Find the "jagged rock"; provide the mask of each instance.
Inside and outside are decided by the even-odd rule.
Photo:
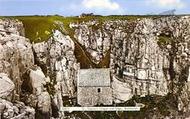
[[[15,83],[15,90],[13,94],[13,99],[21,100],[16,96],[31,100],[27,104],[31,105],[44,113],[47,117],[51,116],[51,110],[50,105],[54,105],[55,107],[51,106],[60,114],[57,118],[63,117],[62,107],[64,106],[65,97],[72,98],[76,98],[76,77],[79,66],[76,62],[74,51],[75,47],[73,40],[83,46],[82,49],[90,54],[89,59],[98,64],[103,60],[109,50],[111,52],[109,58],[112,81],[113,97],[116,103],[124,102],[130,99],[132,96],[139,95],[143,97],[147,95],[160,95],[165,97],[168,93],[172,95],[170,101],[176,105],[169,107],[170,104],[162,103],[160,104],[166,104],[167,108],[169,111],[169,115],[162,115],[156,106],[154,112],[148,112],[148,117],[155,118],[167,118],[178,117],[179,112],[189,117],[190,109],[190,91],[189,75],[190,53],[190,24],[190,16],[169,16],[171,17],[149,18],[138,19],[133,21],[129,20],[122,20],[104,21],[100,23],[97,21],[91,21],[74,24],[70,24],[70,27],[73,28],[76,41],[68,36],[63,34],[57,30],[53,33],[51,38],[47,41],[31,45],[28,39],[22,37],[23,33],[23,27],[22,23],[16,20],[12,20],[8,19],[4,20],[0,20],[0,72],[7,74],[10,79]],[[21,117],[27,113],[25,106],[23,103],[13,104],[7,101],[8,108],[0,103],[0,111],[2,115],[7,118],[17,117]],[[31,90],[25,92],[26,87],[21,87],[22,84],[31,84]],[[36,65],[40,66],[42,68],[31,68],[34,64],[34,56]],[[64,30],[64,24],[56,22],[55,24],[60,25],[61,29]],[[25,97],[21,96],[21,92],[24,92]],[[27,75],[26,75],[28,71],[31,72]],[[69,105],[73,106],[71,102]],[[3,110],[7,108],[5,112]]]
[[[103,25],[95,21],[89,21],[91,22],[87,22],[79,24],[71,24],[70,27],[74,29],[75,29],[75,37],[81,45],[85,47],[85,49],[92,57],[92,61],[97,64],[99,63],[106,54],[107,52],[110,48],[111,40],[111,36],[109,32],[108,31],[110,30],[105,29],[106,22],[104,25],[103,23]]]
[[[12,103],[6,100],[2,99],[0,99],[0,114],[3,119],[23,119],[21,118],[28,119],[35,119],[35,110],[33,108],[26,106],[22,103],[18,102],[14,103]]]
[[[45,89],[46,82],[46,78],[40,67],[36,66],[34,66],[29,72],[30,82],[33,90],[32,95],[34,95],[36,98],[36,100],[30,100],[34,102],[33,106],[35,107],[36,105],[37,110],[43,112],[41,113],[47,116],[46,118],[50,118],[51,114],[51,99],[49,93],[48,94],[46,87]]]
[[[63,117],[62,110],[61,112],[63,105],[63,100],[62,96],[75,97],[76,97],[75,91],[76,81],[76,75],[78,67],[74,54],[74,43],[69,36],[64,35],[60,32],[56,30],[53,35],[47,42],[37,43],[33,45],[33,49],[34,49],[36,55],[36,59],[39,63],[39,66],[44,66],[44,69],[46,69],[47,73],[46,75],[50,77],[50,82],[51,92],[55,92],[56,93],[51,93],[51,95],[55,104],[58,108],[60,113],[60,117],[62,115]]]
[[[149,95],[151,94],[166,95],[169,89],[168,88],[168,82],[167,82],[169,73],[167,76],[165,72],[162,68],[167,69],[169,68],[169,64],[168,53],[162,49],[159,45],[157,40],[159,35],[157,34],[162,34],[164,28],[167,29],[174,29],[170,26],[172,25],[163,24],[170,18],[165,18],[163,19],[157,20],[147,19],[143,19],[137,22],[135,27],[133,29],[135,30],[131,33],[133,34],[128,34],[128,38],[125,38],[125,35],[121,35],[123,31],[119,31],[122,32],[117,34],[118,30],[116,29],[115,37],[113,37],[113,45],[114,43],[113,49],[111,52],[111,60],[110,67],[114,68],[113,73],[116,74],[125,83],[129,85],[129,89],[131,89],[131,93],[135,95]],[[166,23],[171,24],[174,22],[168,23],[169,22]],[[168,32],[164,32],[165,35]]]
[[[15,34],[22,36],[24,36],[24,28],[22,22],[21,22],[16,19],[11,19],[5,18],[7,19],[0,19],[0,32],[5,32]]]
[[[62,89],[63,96],[73,96],[75,91],[74,89],[74,85],[72,84],[75,84],[76,80],[74,79],[76,75],[76,69],[77,67],[76,60],[73,53],[74,53],[74,44],[72,40],[71,40],[69,36],[64,36],[61,32],[57,31],[56,30],[52,38],[46,42],[38,43],[34,44],[33,47],[37,57],[35,58],[42,64],[47,64],[46,67],[46,68],[48,71],[50,78],[54,78],[57,83],[56,85],[60,85],[59,82],[64,82],[60,84],[62,85],[66,84],[67,85],[63,86],[63,91]]]
[[[116,79],[115,75],[113,78],[112,86],[113,94],[114,102],[117,103],[125,102],[125,101],[130,99],[134,96],[133,95],[131,92],[131,86],[130,84],[126,82],[127,83],[122,83],[124,82],[117,80],[119,79]]]
[[[40,67],[36,67],[38,66],[35,67],[31,69],[30,70],[29,76],[31,81],[30,81],[32,86],[33,92],[33,94],[37,95],[37,96],[41,94],[44,90],[44,85],[46,84],[45,80],[46,82],[46,78]]]
[[[180,17],[172,16],[170,17],[163,17],[154,19],[148,18],[138,19],[132,22],[131,21],[123,20],[107,21],[100,24],[96,21],[92,21],[74,24],[72,24],[69,26],[75,30],[75,37],[81,45],[85,47],[86,51],[90,53],[94,62],[99,63],[104,55],[104,50],[105,51],[111,48],[110,60],[110,64],[111,72],[113,79],[112,85],[113,91],[113,96],[116,102],[120,102],[125,101],[129,99],[134,95],[138,95],[142,96],[149,95],[167,95],[168,92],[180,97],[178,101],[180,110],[188,110],[187,107],[189,101],[188,97],[189,83],[183,82],[189,80],[188,65],[190,57],[189,56],[189,41],[190,37],[189,24],[190,20],[189,16]],[[103,46],[104,38],[110,42]],[[179,92],[183,92],[181,96],[179,96]],[[159,38],[163,38],[164,36],[164,40]],[[180,89],[179,87],[185,87]]]
[[[2,73],[0,73],[0,98],[7,98],[11,93],[13,91],[15,87],[14,83],[10,80],[6,74]]]
[[[1,80],[2,85],[0,90],[2,91],[1,99],[2,98],[14,101],[19,100],[20,100],[22,94],[22,90],[21,86],[26,77],[24,77],[25,72],[32,66],[34,65],[34,58],[32,49],[32,45],[28,39],[24,37],[24,30],[23,25],[20,21],[12,19],[0,19],[0,70],[1,76],[2,82]],[[27,107],[23,104],[20,109],[18,106],[14,106],[11,102],[4,100],[3,100],[1,104],[1,109],[5,112],[1,113],[1,114],[4,119],[9,118],[7,119],[14,118],[16,119],[21,118],[35,118],[35,112],[33,108],[32,116],[31,117],[27,116],[29,115],[25,108],[29,108],[31,107]],[[5,108],[3,109],[3,105],[5,105]],[[17,105],[19,104],[14,104]]]
[[[118,100],[126,101],[134,95],[140,95],[144,96],[148,94],[153,94],[166,95],[168,91],[167,86],[167,80],[164,76],[164,73],[162,69],[163,66],[168,64],[168,60],[163,52],[158,45],[156,40],[157,36],[153,34],[155,34],[156,28],[154,27],[155,23],[152,19],[142,19],[144,20],[139,20],[134,23],[126,20],[107,21],[101,24],[95,21],[91,21],[84,23],[76,24],[72,24],[71,27],[75,29],[75,37],[81,45],[85,47],[86,51],[90,53],[94,62],[99,63],[105,55],[106,51],[111,48],[110,61],[110,67],[112,71],[112,76],[115,75],[121,79],[121,83],[118,81],[113,82],[113,86],[118,85],[122,86],[123,85],[129,85],[125,87],[128,91],[122,94],[117,91],[116,87],[113,87],[113,90],[119,93],[114,95],[122,96]],[[136,80],[136,76],[139,79],[141,79],[145,81]],[[131,73],[126,70],[131,70]],[[143,70],[147,68],[150,70]],[[146,79],[151,79],[147,81]],[[146,65],[149,64],[150,66]]]
[[[22,23],[16,20],[4,19],[6,20],[0,20],[0,23],[3,27],[4,25],[3,30],[9,30],[9,28],[14,29],[14,32],[9,33],[0,30],[0,72],[7,74],[10,79],[14,82],[15,86],[14,94],[13,97],[15,98],[19,98],[21,93],[21,87],[23,79],[23,75],[28,68],[34,64],[34,58],[32,50],[32,46],[29,40],[24,37],[20,36],[20,34],[22,34],[20,30],[24,30],[22,26]]]

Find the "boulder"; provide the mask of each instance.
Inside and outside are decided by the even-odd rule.
[[[33,90],[33,94],[38,95],[40,95],[44,90],[44,86],[46,83],[46,78],[40,67],[36,66],[34,66],[31,70],[30,68],[30,73],[29,74],[31,85]]]
[[[13,82],[6,74],[2,73],[0,73],[0,98],[6,98],[10,95],[13,90],[14,90],[15,86]]]
[[[36,106],[38,112],[39,111],[42,115],[43,116],[47,117],[45,118],[50,118],[51,114],[51,100],[50,96],[45,87],[46,83],[46,78],[40,67],[36,66],[34,66],[30,69],[29,73],[30,81],[28,82],[32,83],[29,85],[31,85],[33,90],[31,95],[33,95],[34,99],[35,100],[31,100],[36,104],[34,105],[32,106]]]

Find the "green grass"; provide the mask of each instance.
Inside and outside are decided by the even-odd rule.
[[[160,35],[158,41],[157,42],[159,46],[165,46],[169,44],[170,44],[171,40],[171,37],[166,35]]]
[[[25,36],[30,39],[31,42],[35,42],[35,43],[39,42],[46,41],[52,36],[52,31],[58,29],[56,30],[60,30],[63,33],[70,36],[73,41],[74,41],[75,45],[75,50],[74,52],[78,62],[80,62],[81,69],[82,68],[96,68],[109,67],[110,55],[110,50],[108,51],[106,55],[99,64],[95,64],[92,60],[92,58],[88,52],[86,52],[86,50],[74,37],[74,29],[71,29],[69,26],[70,23],[76,23],[87,22],[91,20],[95,20],[99,23],[98,24],[97,26],[92,26],[94,29],[95,30],[102,26],[102,25],[105,21],[124,20],[133,21],[138,19],[139,18],[149,17],[153,18],[156,17],[157,19],[157,16],[123,16],[119,15],[103,16],[86,16],[81,18],[77,17],[64,17],[56,15],[57,16],[23,16],[5,17],[7,18],[15,18],[21,21],[22,21],[23,24],[25,29]],[[62,27],[54,22],[59,21],[59,23],[63,24],[63,29]],[[4,18],[4,17],[0,17],[0,18]]]
[[[34,16],[28,16],[26,17],[15,17],[18,19],[23,22],[25,30],[25,33],[26,37],[30,39],[32,43],[33,42],[40,42],[45,40],[49,38],[53,29],[56,29],[56,26],[53,25],[53,21],[54,22],[51,17]]]
[[[56,22],[54,21],[58,21],[62,23],[63,23],[65,30],[64,32],[72,37],[74,35],[72,29],[69,28],[69,24],[72,23],[80,22],[85,21],[85,22],[91,20],[97,20],[101,21],[109,19],[105,17],[85,17],[81,18],[75,17],[71,17],[53,16],[15,16],[17,17],[12,17],[18,19],[23,22],[25,30],[25,33],[26,37],[30,39],[32,43],[33,42],[39,42],[46,41],[52,34],[52,30],[56,29],[60,29],[60,27],[54,23]],[[109,17],[110,20],[114,20],[116,18]]]
[[[26,37],[30,39],[32,43],[33,42],[40,42],[48,40],[48,38],[52,35],[52,31],[56,29],[58,29],[59,31],[60,27],[56,24],[55,25],[55,21],[58,21],[64,24],[65,29],[68,29],[69,23],[76,19],[74,18],[76,17],[70,18],[66,18],[59,16],[17,16],[19,17],[14,17],[16,18],[23,22],[25,30],[25,33]]]
[[[52,30],[56,29],[60,29],[60,27],[55,24],[55,21],[59,21],[63,23],[65,29],[64,33],[65,32],[71,36],[72,37],[74,32],[73,31],[73,30],[69,28],[69,24],[75,22],[73,23],[80,22],[86,22],[92,20],[96,20],[98,21],[100,25],[104,22],[106,21],[119,20],[124,20],[133,21],[139,18],[158,18],[162,16],[151,16],[133,15],[125,16],[119,15],[101,16],[95,15],[97,16],[86,16],[81,18],[73,16],[74,17],[64,17],[56,15],[52,16],[8,16],[6,17],[0,16],[0,18],[14,18],[18,19],[23,22],[25,29],[25,33],[26,37],[30,39],[32,43],[33,42],[41,42],[46,40],[51,36],[52,32]]]
[[[154,16],[125,16],[114,15],[110,16],[88,16],[80,18],[78,17],[71,17],[53,16],[21,16],[7,17],[10,18],[14,18],[18,19],[23,22],[25,30],[25,36],[31,40],[31,42],[39,42],[46,41],[52,34],[52,30],[56,29],[60,29],[60,27],[54,23],[56,22],[54,21],[58,21],[62,23],[63,23],[65,31],[64,32],[72,37],[73,37],[74,33],[73,29],[70,29],[69,26],[70,23],[85,22],[92,20],[96,20],[97,21],[101,24],[106,21],[115,20],[126,20],[133,21],[137,19],[137,18],[152,17]],[[5,18],[1,16],[0,18]]]

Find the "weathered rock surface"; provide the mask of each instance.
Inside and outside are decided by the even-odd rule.
[[[111,49],[110,60],[110,67],[112,71],[112,76],[116,76],[119,81],[113,80],[113,92],[116,91],[114,98],[118,101],[119,100],[127,101],[131,96],[136,95],[140,95],[144,96],[148,94],[166,95],[168,91],[167,86],[167,79],[164,77],[163,66],[168,64],[168,60],[166,56],[157,43],[157,35],[154,34],[159,31],[156,31],[155,25],[158,25],[151,19],[145,19],[133,22],[119,20],[117,21],[106,21],[101,24],[95,21],[85,23],[77,24],[72,24],[71,27],[75,29],[75,36],[79,43],[86,48],[87,52],[94,51],[94,53],[90,52],[93,60],[97,63],[102,60],[102,58],[110,48]],[[122,86],[120,87],[126,88],[127,92],[124,92],[122,89],[118,92],[115,86]],[[123,98],[115,96],[117,95],[123,95]],[[124,96],[125,95],[128,97],[124,98]]]
[[[13,103],[5,100],[4,99],[0,99],[0,117],[3,119],[35,119],[35,110],[32,108],[24,105],[24,103],[20,102]]]
[[[71,27],[75,29],[75,37],[82,46],[84,46],[91,55],[94,62],[98,63],[103,55],[111,47],[110,62],[111,73],[113,77],[112,87],[113,89],[113,96],[116,102],[122,102],[127,100],[135,95],[145,96],[146,95],[163,95],[172,94],[177,97],[178,109],[183,112],[188,112],[189,108],[188,106],[189,104],[189,82],[187,82],[189,78],[189,61],[190,33],[189,29],[190,17],[188,16],[184,16],[180,17],[176,16],[169,17],[163,17],[154,19],[150,18],[139,19],[131,22],[126,20],[111,21],[107,21],[100,24],[96,21],[86,22],[88,23],[71,24]],[[104,37],[109,39],[108,44],[103,45]],[[97,44],[102,44],[100,49]]]
[[[111,62],[110,66],[114,69],[113,73],[117,75],[119,79],[129,85],[129,89],[132,94],[137,95],[145,96],[146,95],[155,94],[162,95],[166,95],[168,91],[167,84],[167,78],[165,78],[163,69],[164,65],[168,65],[168,60],[166,56],[159,46],[158,46],[156,38],[157,38],[156,29],[156,25],[152,19],[144,19],[137,22],[136,26],[132,29],[134,31],[131,33],[120,32],[124,34],[122,35],[121,36],[117,29],[115,31],[115,36],[113,39],[114,46],[111,55]],[[113,84],[115,83],[114,81]]]
[[[21,22],[16,19],[0,19],[0,32],[5,32],[15,34],[22,36],[24,36],[24,28],[22,22]]]
[[[36,59],[40,66],[43,66],[44,70],[45,71],[47,76],[49,76],[51,80],[49,86],[51,87],[48,92],[52,92],[51,96],[52,96],[54,104],[58,109],[60,114],[58,115],[63,115],[62,111],[63,103],[64,102],[63,97],[67,97],[71,98],[76,97],[76,79],[77,69],[79,68],[74,55],[74,43],[69,36],[64,35],[60,32],[56,30],[51,38],[46,42],[38,43],[33,45],[33,49],[34,49],[36,55]]]
[[[32,50],[32,46],[29,40],[24,37],[23,37],[18,34],[21,34],[19,30],[17,29],[23,29],[21,22],[16,21],[7,19],[8,20],[0,20],[0,24],[5,27],[1,27],[1,29],[4,31],[0,31],[0,72],[7,74],[10,79],[14,82],[15,86],[14,94],[13,96],[16,100],[16,98],[20,98],[21,89],[22,81],[24,80],[22,76],[28,68],[34,64],[34,58]],[[13,33],[9,31],[9,29],[14,29]]]
[[[72,24],[70,26],[74,31],[74,36],[85,51],[89,53],[92,61],[97,64],[103,60],[106,54],[110,50],[110,65],[112,84],[113,97],[115,103],[122,103],[130,99],[134,96],[138,96],[145,98],[150,95],[158,95],[168,100],[160,101],[160,103],[155,102],[155,104],[164,104],[168,110],[169,114],[161,113],[158,107],[152,107],[150,109],[154,108],[154,112],[148,112],[148,117],[157,118],[188,117],[190,114],[190,68],[190,16],[171,16],[170,17],[150,18],[145,18],[132,21],[124,20],[107,21],[103,22],[94,21]],[[62,108],[67,105],[72,106],[74,105],[70,98],[76,98],[76,83],[77,71],[79,67],[74,53],[75,47],[72,37],[63,34],[56,29],[49,40],[44,42],[31,44],[24,36],[23,27],[22,23],[16,20],[4,19],[0,19],[0,75],[4,75],[0,79],[2,84],[7,84],[0,89],[0,97],[7,100],[0,101],[5,103],[0,103],[0,111],[4,118],[11,118],[19,116],[25,116],[29,114],[32,119],[35,112],[41,112],[44,118],[56,117],[54,118],[63,118],[64,114]],[[22,101],[26,104],[19,103],[20,105],[6,101],[9,99],[16,101]],[[24,113],[17,110],[25,110]],[[139,101],[135,104],[141,104]],[[34,111],[31,107],[37,109]],[[67,98],[69,101],[65,102]],[[16,110],[12,109],[13,106]],[[64,25],[59,26],[63,27]]]
[[[103,24],[103,25],[96,21],[91,21],[93,22],[87,22],[79,24],[71,24],[70,27],[74,29],[75,29],[75,37],[81,45],[85,47],[85,49],[89,54],[90,52],[91,58],[92,56],[92,61],[96,63],[99,63],[106,54],[107,52],[110,48],[111,40],[111,36],[109,32],[109,29],[107,29],[105,24]]]
[[[26,77],[23,76],[28,69],[34,64],[34,58],[32,50],[32,46],[29,40],[22,36],[20,35],[24,35],[24,30],[23,25],[20,21],[16,20],[6,19],[0,19],[0,78],[1,76],[0,81],[1,86],[0,90],[1,94],[0,98],[1,117],[7,119],[19,119],[23,118],[30,119],[34,119],[35,117],[35,111],[33,108],[25,106],[25,104],[20,102],[22,91],[21,84],[22,86],[23,81]],[[14,103],[10,102],[10,100],[14,102]]]
[[[0,73],[0,98],[8,98],[6,97],[10,96],[11,92],[13,91],[15,87],[14,83],[10,80],[6,74],[2,73]]]
[[[33,94],[40,95],[41,93],[42,92],[43,92],[44,87],[43,87],[46,83],[46,78],[40,67],[36,67],[38,66],[34,67],[31,69],[30,70],[29,76],[31,81],[31,83],[33,90]]]
[[[31,100],[30,104],[32,104],[32,106],[37,108],[37,110],[41,112],[43,116],[46,116],[46,118],[50,118],[51,114],[51,99],[49,93],[48,94],[46,87],[45,89],[45,85],[49,82],[45,82],[48,81],[49,77],[45,77],[45,76],[40,67],[36,66],[35,66],[31,68],[29,72],[30,82],[29,80],[29,85],[31,85],[32,89],[32,94],[30,95],[31,99],[33,96],[33,100]]]
[[[133,95],[131,92],[131,85],[133,84],[127,83],[129,82],[124,83],[121,81],[119,81],[114,75],[113,79],[112,88],[113,92],[113,96],[115,103],[120,103],[130,99],[134,96]]]
[[[124,48],[125,54],[116,49],[116,52],[113,52],[111,65],[116,69],[115,74],[122,80],[128,84],[125,88],[131,89],[131,93],[135,93],[137,95],[148,95],[152,94],[165,95],[169,92],[169,94],[172,94],[174,98],[169,100],[174,101],[178,105],[175,109],[173,106],[173,111],[170,110],[170,117],[182,118],[182,116],[179,116],[177,110],[189,115],[189,90],[189,82],[187,82],[189,73],[189,40],[190,32],[189,28],[190,18],[188,17],[165,17],[167,18],[154,19],[143,19],[138,22],[133,32],[126,41],[122,39],[120,49]],[[148,117],[157,117],[162,116],[157,113],[152,114],[150,112]],[[119,99],[123,99],[122,98],[118,96]]]

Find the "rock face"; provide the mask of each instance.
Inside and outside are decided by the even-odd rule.
[[[0,33],[0,71],[2,75],[1,79],[2,79],[1,83],[4,85],[1,90],[1,98],[6,98],[10,95],[9,99],[13,99],[16,101],[22,101],[28,105],[32,107],[36,108],[36,114],[45,118],[50,118],[52,114],[52,107],[53,109],[57,108],[58,115],[53,113],[53,116],[58,117],[63,117],[62,109],[64,101],[62,97],[67,97],[71,98],[76,97],[76,79],[76,75],[78,67],[74,54],[74,44],[70,37],[63,35],[60,31],[55,31],[53,35],[47,42],[37,43],[32,45],[27,38],[20,36],[25,34],[22,32],[24,29],[22,23],[16,20],[4,19],[0,21],[1,28]],[[25,115],[25,113],[20,116]],[[1,113],[4,114],[4,112]]]
[[[85,47],[89,51],[95,51],[95,53],[90,52],[91,55],[94,62],[99,62],[104,53],[111,47],[110,62],[110,67],[112,71],[111,73],[113,77],[112,87],[113,89],[113,97],[115,98],[115,102],[123,102],[131,98],[132,96],[137,95],[143,96],[148,95],[163,95],[172,94],[177,95],[180,110],[187,112],[187,106],[189,101],[189,95],[188,91],[189,82],[187,82],[189,73],[189,37],[190,39],[189,26],[190,20],[189,16],[179,17],[176,16],[172,17],[166,17],[158,18],[154,19],[150,18],[139,19],[135,21],[129,21],[125,20],[111,21],[107,21],[99,24],[95,21],[85,23],[73,24],[70,26],[75,29],[75,37],[81,45]],[[108,44],[104,44],[104,38],[107,40],[108,37]],[[102,41],[101,48],[98,47],[99,41]],[[94,58],[99,57],[98,60]],[[186,108],[183,107],[186,105]],[[116,87],[120,87],[119,89]]]
[[[36,60],[42,64],[47,64],[45,68],[47,71],[46,75],[49,75],[50,77],[55,79],[54,81],[58,83],[54,86],[57,88],[60,87],[57,85],[64,85],[62,91],[63,94],[61,95],[66,96],[73,97],[75,92],[73,83],[74,84],[77,83],[73,80],[76,76],[77,65],[75,57],[73,53],[74,51],[74,44],[72,40],[71,40],[69,36],[64,36],[61,32],[57,31],[55,31],[54,35],[46,42],[39,43],[35,44],[34,45],[33,47],[37,57]],[[58,84],[59,82],[63,82],[63,84]],[[65,82],[66,84],[66,85],[64,84]]]
[[[0,98],[7,98],[11,93],[14,89],[15,88],[14,83],[10,80],[6,74],[2,73],[0,73],[0,86],[1,84],[0,91]]]
[[[167,86],[167,80],[164,76],[164,73],[162,69],[164,65],[167,65],[168,61],[166,56],[157,43],[157,35],[155,35],[156,31],[156,23],[151,19],[145,19],[134,22],[126,21],[108,21],[101,24],[93,21],[94,22],[83,23],[75,25],[70,25],[74,28],[76,28],[75,32],[75,36],[79,42],[82,46],[86,47],[87,51],[95,51],[90,53],[95,62],[99,62],[108,50],[111,49],[110,60],[110,67],[112,71],[112,76],[116,78],[112,81],[113,86],[113,90],[114,96],[116,102],[121,101],[125,101],[129,99],[134,95],[139,95],[144,96],[150,94],[166,95],[168,91]],[[116,86],[123,87],[121,90],[117,90]],[[98,55],[92,55],[96,53]]]
[[[4,30],[0,32],[0,72],[7,74],[11,79],[14,82],[15,86],[14,94],[14,98],[18,98],[20,97],[22,81],[23,81],[23,77],[22,76],[28,68],[34,64],[34,58],[32,50],[32,46],[28,39],[19,35],[20,34],[21,34],[19,30],[17,29],[21,29],[22,24],[21,26],[20,22],[12,20],[0,20],[0,24],[5,27],[0,28]],[[14,30],[10,32],[9,29],[10,29]]]
[[[167,99],[168,96],[170,101],[164,100],[160,101],[167,105],[169,102],[170,107],[167,107],[169,114],[162,114],[159,109],[159,106],[154,108],[155,112],[149,112],[147,118],[156,117],[160,118],[173,117],[177,118],[182,115],[183,118],[190,116],[190,66],[190,17],[188,16],[169,16],[171,17],[149,18],[144,18],[131,21],[125,20],[101,21],[91,21],[75,24],[73,23],[69,25],[74,31],[74,37],[62,34],[59,30],[55,30],[52,35],[47,41],[31,44],[29,40],[24,37],[24,29],[22,23],[17,20],[4,19],[0,19],[0,83],[2,86],[0,89],[0,113],[2,118],[29,118],[29,119],[41,117],[47,119],[52,117],[57,118],[67,117],[62,110],[64,106],[75,106],[76,92],[77,94],[76,83],[78,69],[80,68],[75,55],[76,49],[76,42],[78,47],[82,47],[89,55],[89,59],[97,65],[106,58],[107,53],[111,56],[105,61],[109,62],[109,67],[111,71],[111,85],[112,97],[115,103],[123,103],[135,96],[144,97],[158,95]],[[65,26],[61,23],[58,23],[61,28]],[[135,102],[137,105],[142,103]],[[149,110],[153,110],[151,106]]]
[[[162,50],[157,43],[157,36],[159,32],[159,31],[156,30],[157,24],[155,24],[153,20],[149,19],[144,19],[139,21],[138,21],[136,25],[133,29],[133,31],[134,32],[126,34],[124,31],[122,36],[121,37],[116,28],[115,38],[114,36],[113,41],[114,43],[115,41],[111,55],[111,67],[114,69],[113,72],[117,76],[119,80],[125,82],[126,86],[125,88],[128,88],[132,94],[133,95],[139,95],[143,96],[152,94],[165,95],[166,95],[168,91],[167,84],[167,79],[164,75],[164,73],[163,69],[165,65],[168,66],[168,60],[166,56]],[[113,81],[113,85],[117,85],[116,82]],[[122,95],[124,94],[119,94]]]
[[[106,27],[105,25],[101,25],[99,22],[93,21],[91,22],[84,23],[78,24],[71,24],[70,27],[76,29],[75,32],[75,37],[82,46],[84,46],[87,52],[90,53],[91,57],[92,57],[92,61],[96,63],[99,63],[106,54],[110,47],[111,42],[110,41],[111,38],[109,33],[109,29],[104,28]]]
[[[22,36],[24,36],[24,30],[22,22],[19,21],[15,19],[10,19],[12,20],[8,19],[0,19],[0,30],[1,32],[5,32],[15,34]]]
[[[26,107],[24,103],[20,102],[12,103],[3,99],[0,99],[0,114],[1,118],[6,119],[35,119],[35,110],[32,108],[27,106]]]
[[[49,77],[46,78],[40,67],[36,66],[35,66],[31,68],[29,72],[30,81],[29,81],[32,88],[32,95],[30,95],[31,99],[33,97],[37,99],[31,100],[32,102],[29,103],[34,104],[32,106],[37,108],[38,111],[41,112],[44,117],[49,118],[51,115],[51,99],[49,93],[48,93],[46,88],[45,87],[46,83],[49,83],[47,82]]]
[[[33,94],[40,95],[44,88],[43,89],[43,85],[47,84],[46,83],[46,78],[40,67],[35,67],[32,69],[30,69],[29,78],[30,76],[31,84],[33,89],[32,93],[33,91]]]
[[[33,58],[32,46],[29,41],[29,40],[22,36],[20,35],[24,35],[23,29],[24,30],[22,23],[17,20],[3,19],[4,20],[0,20],[0,73],[0,81],[1,86],[0,90],[1,94],[0,99],[0,103],[1,117],[5,119],[9,119],[11,118],[16,119],[20,118],[33,119],[35,118],[35,111],[33,108],[25,106],[25,104],[19,101],[21,97],[22,92],[21,87],[23,80],[24,80],[23,75],[28,68],[33,65],[34,61]],[[10,100],[14,102],[15,103],[13,103],[7,100]]]
[[[76,89],[75,91],[76,83],[77,69],[79,68],[74,55],[74,43],[69,36],[64,35],[60,32],[56,30],[51,38],[46,42],[38,43],[33,45],[33,48],[35,52],[36,56],[36,61],[40,66],[44,68],[44,72],[46,72],[46,75],[50,77],[50,87],[49,92],[52,92],[51,96],[53,97],[53,103],[55,104],[59,111],[59,115],[63,115],[62,110],[63,104],[64,102],[63,97],[70,97],[68,98],[76,97]],[[54,92],[52,90],[53,88]]]

